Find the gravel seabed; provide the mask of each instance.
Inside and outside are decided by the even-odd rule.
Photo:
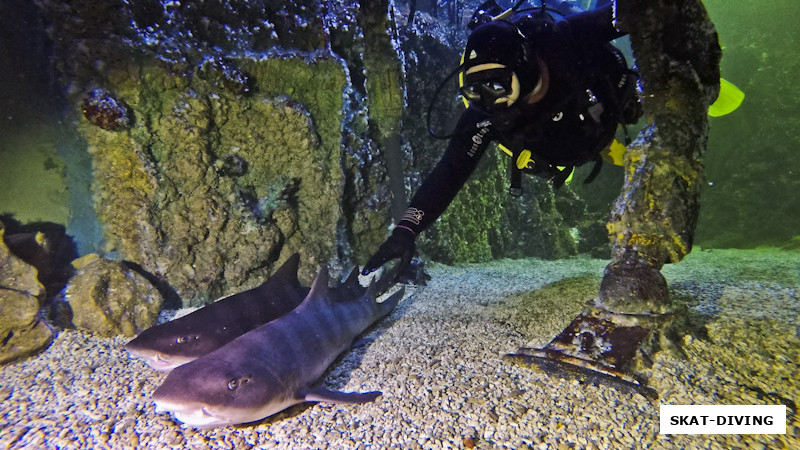
[[[558,318],[543,321],[533,337],[523,335],[508,317],[509,297],[570,277],[592,275],[600,277],[607,261],[582,258],[556,261],[504,260],[483,264],[428,267],[433,278],[427,287],[412,288],[393,314],[370,330],[365,339],[335,364],[323,380],[327,387],[349,391],[380,390],[384,394],[374,403],[362,405],[302,404],[255,424],[206,430],[185,429],[165,414],[155,414],[150,395],[166,376],[129,357],[122,348],[127,338],[103,339],[82,331],[64,330],[40,356],[0,368],[0,446],[13,449],[256,448],[516,448],[566,449],[575,448],[800,448],[800,422],[790,407],[786,435],[659,435],[659,404],[798,404],[798,379],[800,375],[800,253],[776,250],[716,250],[708,253],[696,249],[685,261],[664,268],[675,299],[686,304],[695,320],[705,324],[708,335],[684,337],[685,358],[666,352],[656,353],[649,383],[660,392],[660,399],[652,403],[639,395],[605,386],[587,385],[505,363],[500,357],[528,343],[543,345],[569,322],[588,298],[569,300],[537,316]]]

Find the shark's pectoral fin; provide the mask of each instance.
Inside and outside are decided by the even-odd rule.
[[[361,393],[356,392],[352,393],[333,391],[328,390],[321,387],[317,387],[308,391],[303,398],[305,401],[318,402],[324,402],[342,404],[358,404],[371,402],[381,395],[381,392],[377,391]]]

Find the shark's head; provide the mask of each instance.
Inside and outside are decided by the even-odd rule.
[[[205,428],[252,422],[276,413],[291,405],[301,401],[288,394],[284,386],[276,384],[269,379],[269,374],[258,374],[244,365],[210,355],[174,369],[152,396],[156,406],[156,412],[169,412],[186,425],[198,428]]]
[[[134,339],[127,343],[125,347],[128,352],[135,357],[143,359],[155,370],[168,371],[193,360],[214,350],[222,345],[223,341],[217,338],[218,333],[211,327],[204,329],[193,327],[186,323],[181,323],[181,319],[152,327],[144,331]]]

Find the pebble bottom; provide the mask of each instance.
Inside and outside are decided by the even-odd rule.
[[[450,267],[435,265],[428,270],[433,278],[427,287],[413,288],[392,315],[369,331],[366,340],[336,362],[323,379],[326,387],[348,391],[379,390],[384,394],[372,403],[361,405],[300,404],[255,424],[206,430],[183,428],[166,414],[156,414],[150,396],[166,376],[129,357],[123,349],[125,338],[101,338],[82,331],[64,330],[40,356],[0,368],[0,447],[12,449],[85,449],[185,448],[189,449],[310,448],[360,449],[369,448],[427,449],[494,448],[574,449],[631,448],[800,448],[798,419],[790,423],[785,436],[668,436],[659,434],[658,404],[711,404],[735,394],[735,367],[713,367],[714,341],[688,338],[689,359],[680,359],[665,351],[657,354],[649,377],[662,396],[653,403],[637,394],[603,386],[586,385],[506,363],[500,358],[525,344],[525,338],[509,323],[496,319],[506,297],[570,277],[601,273],[607,261],[580,258],[558,261],[522,260]],[[800,313],[797,286],[741,279],[747,273],[748,251],[691,254],[690,273],[682,272],[680,263],[664,272],[682,298],[693,298],[699,315],[711,310],[718,321],[730,316],[797,324]],[[730,272],[703,277],[703,266],[734,267]],[[555,336],[567,323],[542,323],[546,335]],[[745,307],[755,291],[759,314],[732,310]],[[760,253],[754,264],[770,264],[776,262]],[[785,262],[786,252],[774,256],[788,267],[800,267]],[[741,393],[743,405],[754,400]],[[576,299],[575,308],[587,299]]]

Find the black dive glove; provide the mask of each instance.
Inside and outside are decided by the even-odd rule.
[[[396,227],[392,233],[365,265],[362,274],[366,275],[376,270],[390,260],[400,257],[400,261],[397,267],[397,273],[400,274],[404,273],[410,264],[415,252],[415,243],[416,235],[410,230],[404,227]]]

